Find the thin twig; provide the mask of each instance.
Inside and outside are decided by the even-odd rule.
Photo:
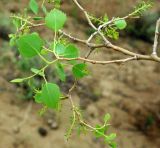
[[[159,31],[160,25],[160,17],[157,21],[156,26],[155,35],[154,42],[152,55],[157,55],[158,41],[160,33]]]
[[[116,63],[114,64],[119,64],[127,62],[134,60],[137,60],[137,56],[136,55],[133,57],[126,58],[124,59],[116,60],[104,61],[100,61],[92,60],[80,57],[76,58],[65,58],[61,57],[63,58],[59,57],[58,60],[68,61],[77,60],[89,63],[94,64],[103,64],[101,65],[111,64]]]

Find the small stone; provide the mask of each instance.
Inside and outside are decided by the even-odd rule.
[[[57,130],[55,129],[58,129],[58,125],[57,122],[54,122],[50,125],[51,129]]]
[[[39,127],[38,129],[38,133],[43,137],[47,136],[48,133],[46,129],[42,127]]]
[[[54,122],[53,121],[52,119],[48,119],[47,123],[48,121],[48,125],[50,125]]]
[[[93,105],[89,105],[87,109],[88,114],[93,118],[99,117],[98,116],[98,112],[97,108]]]

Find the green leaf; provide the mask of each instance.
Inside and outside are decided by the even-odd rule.
[[[19,83],[24,81],[24,79],[18,78],[13,80],[9,81],[12,83]]]
[[[96,127],[95,134],[96,138],[103,137],[104,136],[106,131],[106,127],[101,127],[100,125],[96,125]]]
[[[48,53],[49,52],[45,49],[42,49],[41,51],[41,55],[47,55]]]
[[[36,21],[43,20],[45,18],[41,17],[34,17],[33,19]]]
[[[117,20],[114,22],[117,28],[121,30],[125,29],[127,25],[126,21],[123,19],[119,19],[121,20]]]
[[[39,10],[38,4],[36,0],[30,0],[29,5],[30,9],[34,12],[32,13],[38,14],[38,10]]]
[[[46,26],[52,30],[55,31],[59,31],[57,30],[62,29],[65,23],[67,18],[65,14],[61,11],[57,9],[54,9],[50,11],[47,15],[45,19]]]
[[[107,113],[104,117],[104,122],[106,123],[110,120],[111,116],[111,115]]]
[[[44,75],[44,73],[40,70],[33,68],[31,68],[31,71],[34,73],[43,77]]]
[[[117,32],[116,28],[108,27],[107,29],[106,27],[106,32],[105,32],[109,38],[111,38],[115,40],[117,40],[119,37],[119,32]]]
[[[61,56],[59,57],[70,58],[78,58],[79,56],[79,50],[75,45],[71,44],[67,45],[66,47],[62,44],[61,43],[57,43],[55,47],[55,51],[54,49],[56,55]]]
[[[20,54],[25,57],[33,57],[39,54],[41,51],[43,44],[44,44],[42,39],[41,39],[37,33],[31,33],[33,34],[29,34],[21,36],[17,41],[17,44]]]
[[[89,73],[87,67],[88,66],[84,63],[80,63],[82,64],[77,64],[73,66],[72,71],[73,75],[77,78],[81,78],[88,75]]]
[[[17,28],[21,27],[21,20],[16,18],[15,17],[12,21],[13,25]]]
[[[14,46],[16,43],[17,36],[13,34],[9,34],[10,41],[9,42],[10,46]]]
[[[117,144],[115,142],[111,142],[110,144],[109,142],[109,146],[112,148],[117,148]]]
[[[63,55],[63,57],[68,58],[78,58],[79,56],[79,49],[74,45],[73,44],[69,44],[65,49],[65,51]]]
[[[66,48],[63,44],[59,43],[58,42],[55,46],[55,50],[54,51],[56,55],[60,56],[64,56]],[[54,48],[54,43],[53,46],[52,48]]]
[[[107,15],[106,13],[103,18],[104,23],[105,22],[108,22],[109,20],[108,16]]]
[[[108,142],[112,141],[116,138],[116,134],[114,133],[111,134],[105,137],[105,141]]]
[[[54,0],[54,2],[55,8],[59,8],[60,6],[61,0]]]
[[[57,64],[56,62],[56,66],[55,64],[57,74],[60,79],[60,80],[64,82],[66,79],[66,75],[62,64],[58,62]]]
[[[43,4],[42,6],[42,10],[46,16],[47,12],[48,13],[46,8]]]
[[[35,99],[36,101],[41,103],[45,105],[49,108],[56,109],[58,109],[59,105],[60,97],[61,95],[59,87],[55,84],[51,83],[46,83],[42,88],[41,92],[39,92],[35,95]]]
[[[37,91],[35,96],[34,96],[36,104],[37,103],[43,103],[41,98],[41,94],[42,92],[41,91]]]

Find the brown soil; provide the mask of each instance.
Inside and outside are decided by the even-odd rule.
[[[80,85],[73,97],[75,102],[81,106],[84,110],[84,115],[89,123],[94,125],[101,122],[104,114],[109,112],[112,116],[112,126],[111,131],[117,133],[117,142],[119,148],[160,148],[160,76],[160,67],[158,63],[156,63],[145,61],[137,61],[118,66],[114,65],[100,66],[102,65],[90,65],[90,68],[92,75],[80,81]],[[0,148],[91,148],[104,148],[106,147],[101,140],[96,140],[92,134],[77,136],[76,131],[72,134],[70,141],[66,141],[64,137],[65,132],[68,127],[71,113],[69,102],[64,100],[61,113],[56,113],[49,111],[42,117],[38,115],[38,110],[42,107],[30,101],[25,101],[21,99],[21,90],[16,86],[10,83],[9,80],[10,80],[19,74],[19,72],[12,63],[13,53],[10,51],[6,51],[5,54],[0,51],[0,55],[7,57],[5,65],[3,61],[0,64],[0,123]],[[140,41],[136,41],[124,38],[122,38],[117,44],[137,52],[144,52],[149,55],[149,49],[151,49],[153,45]],[[71,32],[76,35],[82,38],[86,38],[86,35],[81,32],[87,26],[84,24],[79,24],[74,18],[70,17],[69,22],[66,28],[67,32]],[[92,58],[100,59],[103,60],[123,57],[119,54],[105,49],[100,52],[94,54]],[[17,1],[9,0],[9,2],[3,1],[0,2],[0,9],[4,14],[9,13],[5,10],[16,10],[21,9]],[[110,1],[106,5],[105,1],[97,4],[101,5],[105,4],[108,8],[112,3],[114,12],[121,7],[118,2],[119,0]],[[127,12],[135,1],[128,1],[126,0],[128,7],[126,7],[125,1],[123,5],[126,9],[123,13]],[[71,7],[64,2],[64,8],[71,11]],[[48,120],[55,124],[54,129],[48,124]],[[88,2],[87,8],[92,11],[94,10]],[[105,8],[111,16],[112,13],[111,6],[110,9]],[[79,44],[83,54],[86,48]],[[27,2],[27,0],[21,4],[22,8]],[[104,7],[101,11],[105,11]],[[0,40],[0,44],[4,41]],[[94,0],[93,3],[98,2]]]

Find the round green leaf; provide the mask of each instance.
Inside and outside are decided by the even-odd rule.
[[[57,30],[62,29],[65,23],[67,18],[65,14],[61,11],[57,9],[54,9],[50,11],[47,15],[45,19],[46,26],[52,30],[55,31],[59,31]]]
[[[126,21],[123,19],[119,19],[121,20],[117,20],[114,22],[117,28],[121,30],[125,29],[127,25]]]
[[[75,58],[79,57],[79,50],[75,45],[71,44],[67,45],[66,47],[62,44],[61,43],[57,43],[55,47],[55,54],[62,57],[69,58]]]
[[[35,100],[38,100],[36,101],[45,105],[49,108],[58,109],[58,107],[60,99],[61,94],[60,91],[59,87],[55,84],[51,83],[46,83],[43,87],[40,93],[38,92],[35,97]]]
[[[77,78],[81,78],[88,75],[87,65],[84,63],[80,63],[82,64],[77,64],[73,66],[72,71],[73,75]]]
[[[32,57],[38,55],[40,53],[43,46],[43,41],[39,36],[37,33],[31,33],[33,34],[29,34],[21,36],[17,41],[17,44],[20,54],[25,57]]]
[[[65,49],[65,51],[63,55],[63,57],[68,58],[78,58],[79,56],[79,49],[74,45],[73,44],[69,44]]]

